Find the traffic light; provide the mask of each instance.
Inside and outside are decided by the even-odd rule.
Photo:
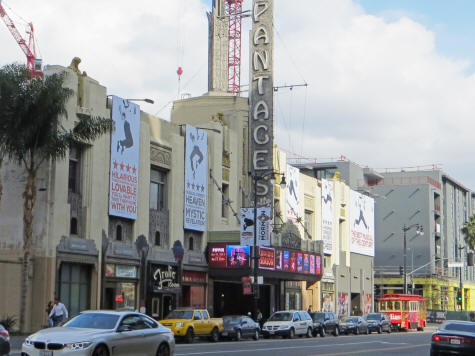
[[[403,266],[399,266],[399,272],[402,277],[403,273],[404,275]]]
[[[457,293],[457,304],[460,304],[461,306],[462,302],[462,295],[460,289]]]

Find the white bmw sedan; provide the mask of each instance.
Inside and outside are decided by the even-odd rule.
[[[170,330],[144,314],[133,312],[99,311],[86,311],[75,317],[62,326],[42,330],[28,337],[22,345],[22,356],[61,356],[65,355],[76,356],[117,356],[121,355],[148,356],[174,356],[175,343],[174,336]]]

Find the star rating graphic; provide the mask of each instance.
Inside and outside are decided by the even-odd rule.
[[[198,192],[204,192],[205,188],[205,186],[203,185],[196,184],[188,182],[187,181],[186,185],[188,189],[194,190]]]
[[[125,164],[123,161],[119,162],[115,160],[114,160],[112,164],[113,164],[113,169],[117,169],[116,170],[120,169],[120,171],[125,171],[129,173],[132,171],[132,175],[136,175],[137,171],[137,169],[135,166],[131,166],[129,163]]]

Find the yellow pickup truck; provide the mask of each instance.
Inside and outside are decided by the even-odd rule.
[[[176,338],[184,339],[188,343],[192,343],[195,337],[209,337],[212,342],[217,342],[221,333],[223,330],[223,318],[211,318],[207,310],[206,309],[184,308],[178,308],[169,313],[165,319],[160,321],[162,325],[172,330]]]

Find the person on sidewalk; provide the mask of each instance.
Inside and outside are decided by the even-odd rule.
[[[55,298],[55,302],[49,316],[53,321],[53,326],[57,326],[63,322],[64,320],[68,319],[68,312],[64,304],[60,302],[60,298]]]
[[[53,305],[53,301],[49,301],[48,303],[45,311],[46,311],[48,318],[48,325],[49,327],[53,327],[53,321],[51,317],[50,318],[50,314],[54,304]]]

